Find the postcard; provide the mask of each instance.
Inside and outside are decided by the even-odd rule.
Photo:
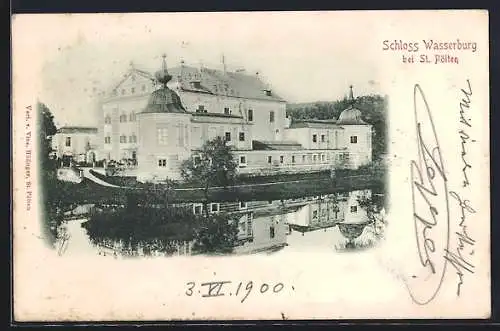
[[[489,318],[491,313],[490,282],[489,71],[488,11],[482,10],[231,12],[14,15],[12,20],[13,194],[13,289],[14,321],[21,322],[149,321],[455,318]]]

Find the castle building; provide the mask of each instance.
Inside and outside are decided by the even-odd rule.
[[[340,167],[356,168],[371,161],[371,126],[361,119],[361,111],[355,108],[352,87],[350,93],[352,105],[342,112],[338,120],[321,121],[315,120],[292,122],[286,116],[286,102],[274,93],[271,88],[256,76],[238,72],[230,72],[204,68],[198,69],[181,64],[178,68],[167,69],[164,55],[162,69],[153,75],[132,67],[122,81],[112,90],[111,95],[101,101],[99,136],[101,143],[101,155],[108,159],[132,159],[138,162],[135,174],[140,181],[168,179],[180,179],[180,163],[197,151],[206,141],[221,135],[231,147],[238,164],[238,173],[252,175],[265,175],[281,173],[298,173],[334,169]]]

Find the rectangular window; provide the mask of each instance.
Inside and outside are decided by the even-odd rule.
[[[312,139],[312,140],[315,144],[317,141],[317,135],[315,134],[313,134]]]
[[[250,213],[248,214],[247,215],[247,233],[250,237],[251,236],[253,235],[252,220],[253,218],[251,213]]]
[[[158,167],[165,168],[167,164],[167,160],[165,159],[158,159]]]
[[[239,141],[245,141],[245,134],[244,132],[240,132],[239,135]]]
[[[111,117],[108,115],[106,115],[105,118],[105,124],[111,124]]]
[[[71,145],[71,137],[66,137],[65,146],[70,147]]]
[[[125,114],[121,114],[123,115],[120,115],[119,120],[121,122],[126,122],[127,120],[127,116]]]
[[[231,141],[231,134],[230,132],[226,132],[225,135],[225,140],[227,141]]]
[[[302,158],[302,163],[306,163],[306,155],[303,155]]]
[[[272,162],[272,156],[268,156],[268,163],[271,164]]]
[[[284,156],[280,156],[280,162],[281,164],[284,163]]]
[[[193,213],[196,215],[201,215],[203,211],[203,204],[193,204]]]
[[[239,204],[239,209],[242,210],[247,209],[247,202],[243,201],[240,201]]]
[[[131,93],[134,94],[135,93],[135,89],[133,86],[131,89]]]
[[[159,145],[167,145],[168,143],[168,132],[167,128],[158,128],[157,131],[157,141]]]
[[[253,121],[253,111],[254,110],[250,109],[248,111],[248,121],[251,121],[249,122]]]
[[[184,127],[182,123],[178,123],[177,125],[178,131],[178,137],[177,142],[179,147],[183,147],[184,145]]]
[[[357,142],[357,136],[352,136],[350,137],[350,141],[352,144],[356,144]]]
[[[215,213],[219,212],[219,203],[211,203],[210,208],[210,212]]]
[[[125,135],[121,135],[120,138],[120,143],[126,143],[127,141],[127,137]]]
[[[325,142],[325,136],[323,133],[321,136],[321,142]]]
[[[357,206],[351,206],[350,208],[350,212],[353,213],[357,213]]]
[[[315,153],[313,156],[313,162],[315,163],[317,160],[317,156]]]
[[[321,154],[321,161],[324,162],[325,162],[325,154]]]
[[[270,111],[269,115],[269,119],[270,123],[273,123],[275,120],[275,115],[274,111]]]
[[[106,136],[105,139],[105,144],[110,144],[111,142],[111,137],[110,136]]]
[[[275,236],[275,228],[273,224],[271,227],[270,225],[270,238],[274,238]]]
[[[241,167],[245,167],[247,164],[246,156],[240,156],[239,161],[239,166]]]
[[[197,109],[196,110],[197,113],[202,113],[206,112],[204,105],[199,105]]]
[[[224,109],[224,114],[229,115],[231,114],[230,108],[226,107]]]
[[[291,160],[292,164],[295,164],[295,157],[293,154]]]

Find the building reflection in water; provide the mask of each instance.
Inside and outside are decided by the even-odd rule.
[[[238,233],[236,246],[233,251],[234,254],[250,254],[262,252],[273,252],[284,249],[289,245],[299,249],[302,244],[307,242],[308,247],[314,247],[316,241],[327,241],[330,249],[345,250],[355,249],[358,242],[358,248],[365,248],[374,244],[375,239],[380,238],[380,226],[377,221],[385,222],[380,216],[383,207],[373,196],[382,197],[379,201],[383,200],[383,194],[372,194],[372,190],[362,190],[342,193],[305,197],[295,199],[266,201],[255,201],[213,202],[208,207],[210,213],[226,213],[234,216],[238,223]],[[162,247],[168,246],[168,253],[160,253],[154,249],[156,243],[150,243],[149,248],[138,247],[134,252],[127,251],[121,244],[110,240],[101,240],[99,245],[95,247],[100,255],[131,255],[138,256],[191,255],[193,251],[193,242],[172,240],[167,243],[161,243]],[[190,203],[194,214],[200,214],[204,213],[202,204]],[[84,228],[79,229],[85,232]]]

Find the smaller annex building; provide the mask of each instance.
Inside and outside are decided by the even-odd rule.
[[[69,162],[79,162],[92,163],[99,160],[98,145],[98,129],[95,127],[71,126],[63,126],[57,130],[56,134],[52,138],[52,147],[54,155],[57,159],[61,159],[67,166]]]

